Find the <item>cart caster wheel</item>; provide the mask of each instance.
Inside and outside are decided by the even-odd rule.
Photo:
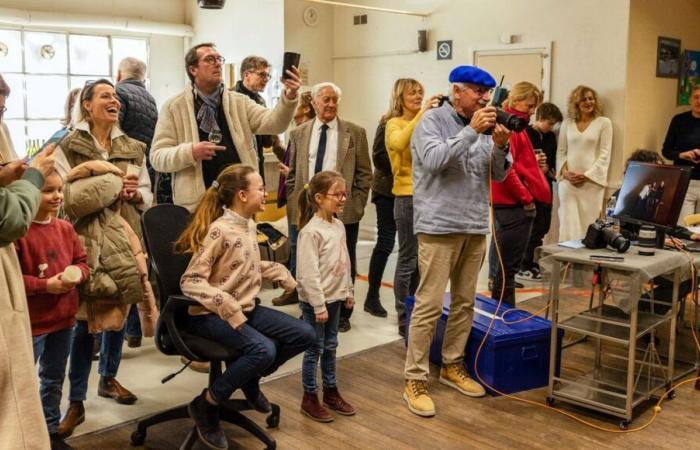
[[[619,423],[619,429],[625,431],[629,429],[630,421],[624,420]]]
[[[145,443],[146,433],[138,430],[135,430],[131,435],[130,439],[133,446],[141,446]]]
[[[546,400],[546,402],[547,406],[551,407],[555,405],[555,399],[551,397],[547,397]]]
[[[280,418],[280,409],[278,405],[274,404],[272,406],[272,410],[270,414],[266,419],[266,423],[269,429],[270,428],[276,428],[279,426]]]

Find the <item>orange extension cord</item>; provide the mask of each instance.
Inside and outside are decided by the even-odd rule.
[[[556,412],[589,427],[602,431],[612,433],[630,433],[644,430],[652,424],[661,411],[661,405],[671,392],[686,384],[699,380],[698,376],[681,382],[673,386],[662,395],[653,409],[653,416],[641,426],[625,430],[603,427],[581,418],[574,414],[553,407],[543,403],[501,392],[483,380],[478,370],[478,363],[481,352],[489,336],[501,306],[505,288],[505,271],[502,260],[500,247],[495,233],[493,198],[491,173],[492,165],[492,158],[489,158],[489,195],[491,231],[494,242],[503,281],[495,314],[491,318],[488,329],[481,341],[476,354],[474,370],[476,377],[480,383],[503,397]],[[691,272],[693,302],[698,306],[697,279],[696,269],[690,254],[681,247],[678,242],[674,240],[674,244],[677,249],[684,252],[689,259]],[[529,316],[515,321],[507,322],[504,319],[507,311],[502,314],[501,319],[505,323],[510,325],[530,320],[548,308],[551,304],[551,299],[545,307]],[[693,314],[691,322],[693,337],[699,352],[700,350],[700,343],[695,330],[696,326],[695,319],[697,314]],[[563,277],[565,279],[569,265],[567,264]]]

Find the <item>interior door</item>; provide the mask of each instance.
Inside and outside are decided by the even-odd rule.
[[[487,71],[499,82],[503,76],[504,78],[503,86],[511,86],[520,81],[527,81],[534,84],[542,90],[544,73],[543,66],[544,55],[542,52],[512,53],[505,53],[495,54],[491,52],[484,52],[476,51],[474,57],[475,65]]]

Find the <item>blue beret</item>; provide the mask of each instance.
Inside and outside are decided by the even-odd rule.
[[[492,88],[497,84],[494,78],[487,72],[475,66],[468,66],[458,66],[451,71],[449,77],[449,82],[454,83],[468,83],[485,86],[485,87]]]

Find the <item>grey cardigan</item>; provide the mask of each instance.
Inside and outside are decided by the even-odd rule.
[[[470,234],[489,234],[489,207],[489,160],[491,164],[491,176],[494,181],[503,181],[512,163],[512,156],[496,147],[491,136],[477,133],[469,125],[465,126],[452,106],[447,101],[440,107],[426,112],[414,131],[411,142],[413,165],[414,209],[414,233],[441,234],[457,233]]]

